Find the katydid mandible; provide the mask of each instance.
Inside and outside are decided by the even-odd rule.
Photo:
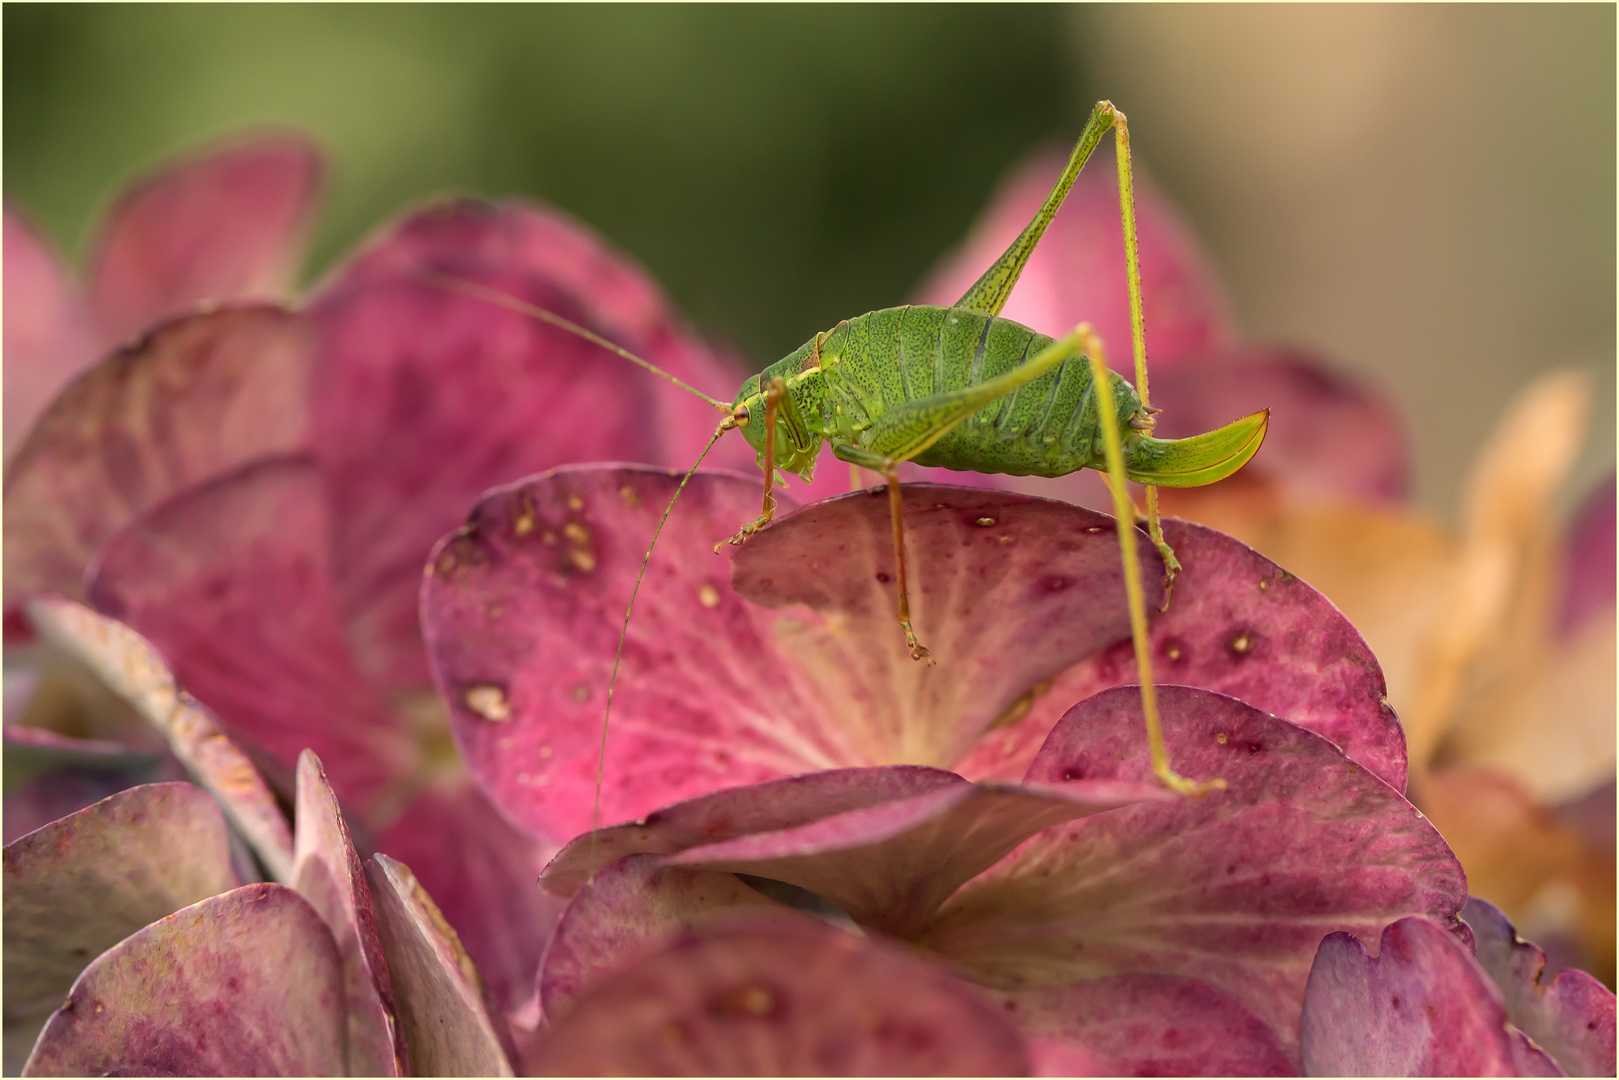
[[[742,543],[773,519],[776,470],[811,479],[823,441],[838,459],[881,474],[888,488],[896,563],[897,618],[913,660],[933,662],[911,623],[898,467],[902,462],[979,472],[1056,477],[1089,467],[1104,472],[1112,490],[1153,772],[1162,783],[1183,794],[1197,794],[1224,782],[1193,782],[1173,773],[1164,748],[1152,679],[1143,594],[1131,537],[1138,515],[1125,481],[1145,484],[1147,527],[1164,560],[1167,586],[1180,567],[1160,529],[1156,486],[1199,487],[1231,475],[1256,453],[1268,425],[1268,409],[1196,437],[1166,441],[1152,437],[1156,409],[1150,408],[1128,131],[1125,115],[1107,101],[1097,103],[1058,181],[1033,219],[994,264],[950,307],[911,305],[877,310],[840,322],[744,382],[729,406],[569,320],[472,283],[446,280],[447,284],[578,334],[695,394],[726,414],[664,511],[643,561],[641,575],[679,494],[721,435],[738,428],[757,452],[764,475],[762,514],[715,548]],[[1115,135],[1136,386],[1109,370],[1100,338],[1085,323],[1056,340],[998,315],[1029,258],[1097,144],[1111,129]],[[637,575],[608,686],[597,782],[598,807],[612,692],[641,576]]]

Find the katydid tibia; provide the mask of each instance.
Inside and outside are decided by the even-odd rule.
[[[888,487],[896,565],[897,618],[913,659],[933,662],[911,623],[898,467],[901,462],[991,473],[1056,477],[1089,467],[1106,473],[1113,493],[1132,631],[1154,772],[1163,784],[1188,795],[1224,784],[1185,780],[1170,769],[1159,725],[1147,642],[1145,605],[1131,534],[1139,518],[1125,481],[1146,485],[1146,520],[1171,585],[1179,566],[1160,529],[1155,486],[1203,486],[1229,476],[1255,455],[1268,425],[1268,409],[1186,440],[1156,440],[1148,386],[1128,131],[1125,116],[1104,100],[1096,105],[1057,184],[1019,237],[954,305],[891,307],[844,320],[744,382],[729,406],[569,320],[472,283],[443,279],[444,283],[578,334],[698,395],[725,415],[660,518],[630,598],[606,696],[597,784],[598,807],[613,689],[640,578],[679,494],[721,435],[740,429],[765,472],[761,515],[727,540],[738,545],[773,519],[776,470],[811,478],[823,441],[838,459],[881,474]],[[998,315],[1029,258],[1095,147],[1110,129],[1115,135],[1136,386],[1108,370],[1102,343],[1086,323],[1055,340]]]

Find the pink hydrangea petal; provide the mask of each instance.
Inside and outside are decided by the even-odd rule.
[[[1461,913],[1475,934],[1477,961],[1501,991],[1509,1019],[1572,1076],[1613,1076],[1616,1069],[1616,995],[1584,971],[1565,969],[1543,983],[1547,957],[1540,948],[1518,937],[1512,925],[1496,907],[1473,897]]]
[[[344,1067],[343,983],[339,953],[318,914],[293,890],[274,884],[255,884],[206,899],[147,926],[101,955],[80,975],[67,1000],[46,1025],[24,1069],[24,1075],[340,1075]]]
[[[1616,556],[1615,476],[1611,474],[1587,495],[1575,513],[1567,540],[1564,573],[1565,590],[1557,622],[1558,631],[1566,638],[1571,636],[1591,618],[1615,606]]]
[[[1116,171],[1109,139],[1087,165],[1028,262],[1001,315],[1046,334],[1059,337],[1081,322],[1091,322],[1108,345],[1115,369],[1123,371],[1131,364],[1130,322]],[[1155,374],[1165,370],[1187,354],[1225,343],[1231,334],[1229,304],[1204,252],[1183,220],[1143,174],[1136,163],[1136,213],[1147,340]],[[919,303],[954,304],[1032,219],[1067,162],[1067,148],[1052,147],[1035,154],[1002,185],[960,252],[951,256],[918,290]]]
[[[659,866],[657,855],[632,855],[608,865],[571,898],[549,943],[539,981],[540,1002],[548,1022],[554,1024],[571,1010],[578,996],[604,976],[625,967],[694,927],[742,907],[759,914],[761,925],[789,928],[811,918],[757,893],[732,874],[695,868]]]
[[[56,1006],[88,961],[144,926],[186,906],[237,886],[223,818],[208,793],[187,783],[175,782],[132,787],[58,820],[4,847],[4,980],[7,1015]]]
[[[346,1039],[347,1076],[410,1076],[404,1040],[395,1018],[387,967],[363,870],[337,803],[317,756],[306,749],[297,760],[296,828],[292,885],[319,913],[335,939],[342,959],[347,1020]]]
[[[104,546],[88,590],[97,607],[133,627],[160,649],[183,686],[217,714],[231,733],[260,746],[289,767],[306,745],[321,754],[336,787],[364,814],[413,763],[412,750],[373,689],[355,669],[346,645],[331,590],[326,502],[320,476],[305,458],[272,458],[186,491],[135,520]]]
[[[638,821],[587,833],[568,843],[544,869],[540,884],[555,896],[571,896],[595,874],[623,856],[642,853],[670,855],[698,846],[761,833],[789,829],[831,816],[924,794],[964,786],[964,780],[948,771],[918,766],[884,766],[827,770],[718,791],[659,809]]]
[[[321,370],[311,398],[319,453],[338,513],[334,543],[339,596],[364,671],[390,688],[428,681],[417,636],[417,595],[421,567],[435,541],[462,521],[468,508],[490,486],[571,461],[626,460],[688,465],[721,418],[713,408],[576,335],[431,280],[430,273],[473,282],[585,325],[727,402],[741,377],[725,374],[703,346],[682,331],[649,278],[586,230],[549,211],[527,206],[455,202],[429,207],[394,225],[358,253],[321,292],[310,309],[322,332]],[[714,461],[721,464],[744,443],[733,434]]]
[[[206,301],[286,297],[297,272],[320,189],[322,168],[319,150],[305,137],[292,133],[273,133],[251,138],[170,163],[126,191],[110,211],[91,260],[91,293],[103,341],[115,342]]]
[[[1233,699],[1190,687],[1159,687],[1166,746],[1174,769],[1196,780],[1223,778],[1230,788],[1198,798],[1134,805],[1048,830],[955,894],[921,939],[994,986],[1050,985],[1111,974],[1154,973],[1202,979],[1232,994],[1292,1044],[1309,963],[1323,934],[1338,929],[1373,935],[1390,921],[1415,913],[1450,920],[1466,899],[1462,868],[1432,826],[1395,791],[1319,736]],[[1068,711],[1030,768],[1028,782],[1057,783],[1079,780],[1148,781],[1151,774],[1138,690],[1128,686],[1101,693]]]
[[[87,307],[76,283],[47,239],[8,201],[4,207],[4,257],[3,280],[4,308],[7,313],[3,328],[4,382],[4,437],[7,456],[23,440],[37,417],[62,386],[95,358],[96,352]]]
[[[1163,530],[1184,567],[1175,584],[1168,613],[1152,615],[1149,626],[1156,682],[1204,687],[1237,698],[1323,735],[1359,764],[1402,792],[1406,782],[1405,740],[1397,717],[1385,701],[1386,684],[1370,648],[1341,612],[1316,590],[1230,536],[1190,523],[1166,519]],[[1062,674],[1020,723],[986,735],[959,771],[970,778],[1017,778],[1065,709],[1105,688],[1137,682],[1132,643],[1127,638]]]
[[[48,599],[33,601],[27,615],[46,640],[73,656],[157,729],[167,741],[171,752],[193,778],[216,799],[227,818],[276,881],[290,880],[293,839],[284,814],[251,759],[222,731],[215,719],[175,682],[175,678],[153,644],[122,623],[97,614],[70,600]]]
[[[49,592],[80,599],[86,567],[100,544],[128,521],[179,490],[264,455],[296,449],[302,439],[311,344],[308,325],[298,316],[275,307],[251,306],[186,317],[167,324],[79,377],[53,402],[7,467],[4,485],[5,604],[8,611],[28,596]]]
[[[860,924],[901,938],[915,934],[959,886],[1000,859],[1025,839],[1049,826],[1141,801],[1161,800],[1169,796],[1160,785],[1103,782],[1036,789],[1001,785],[962,785],[832,816],[795,828],[748,836],[689,849],[665,860],[668,864],[700,866],[786,881],[824,897]]]
[[[513,1076],[504,1024],[489,1010],[479,973],[430,897],[404,865],[380,853],[365,862],[401,1026],[415,1073],[426,1076]]]
[[[508,823],[465,775],[454,781],[441,781],[417,793],[394,821],[379,830],[377,847],[413,868],[425,889],[432,895],[479,970],[494,1001],[509,1013],[534,995],[536,971],[548,937],[564,904],[534,884],[552,848],[535,842]]]
[[[1020,1075],[1028,1072],[1027,1052],[1016,1032],[975,990],[937,968],[880,943],[806,920],[793,930],[742,923],[703,929],[598,985],[540,1039],[525,1065],[535,1075]]]
[[[1156,975],[1125,975],[996,995],[1010,1018],[1029,1038],[1037,1076],[1296,1076],[1296,1070],[1272,1029],[1229,995],[1199,980]]]
[[[1201,354],[1151,380],[1151,404],[1163,410],[1155,433],[1162,438],[1184,438],[1205,432],[1266,407],[1272,411],[1263,449],[1239,475],[1272,479],[1284,499],[1337,499],[1395,502],[1408,498],[1411,483],[1409,453],[1403,421],[1392,401],[1371,383],[1333,370],[1313,357],[1288,349],[1241,347]]]
[[[1400,920],[1383,931],[1377,957],[1370,957],[1358,937],[1346,932],[1331,933],[1322,942],[1310,975],[1303,1012],[1301,1046],[1306,1076],[1560,1076],[1557,1067],[1510,1024],[1499,994],[1465,948],[1440,926],[1418,916]]]

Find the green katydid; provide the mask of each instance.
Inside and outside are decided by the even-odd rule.
[[[952,307],[898,306],[844,320],[744,382],[730,405],[710,397],[598,335],[564,318],[472,283],[444,279],[445,284],[530,315],[590,340],[701,397],[725,415],[663,513],[640,568],[643,575],[664,524],[685,485],[723,433],[738,428],[756,451],[765,475],[762,514],[728,539],[738,545],[774,518],[776,470],[811,477],[823,441],[839,459],[881,474],[889,491],[897,574],[897,618],[913,659],[933,662],[911,626],[898,467],[901,462],[991,473],[1058,476],[1089,467],[1106,473],[1113,494],[1134,645],[1154,774],[1175,791],[1193,795],[1224,782],[1193,782],[1171,770],[1161,734],[1147,643],[1145,604],[1131,537],[1138,515],[1125,481],[1145,484],[1148,532],[1162,554],[1169,585],[1179,567],[1159,525],[1156,486],[1202,486],[1231,475],[1256,453],[1268,425],[1268,409],[1196,437],[1166,441],[1152,437],[1155,410],[1150,408],[1128,132],[1125,116],[1105,100],[1096,105],[1057,184],[1019,237]],[[1056,340],[998,315],[1029,258],[1095,147],[1114,130],[1137,385],[1109,371],[1102,343],[1087,323]],[[598,805],[612,695],[640,575],[631,594],[608,688],[598,772]],[[1107,386],[1105,403],[1095,391]]]

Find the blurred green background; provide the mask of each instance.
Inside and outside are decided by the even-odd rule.
[[[207,137],[253,123],[293,123],[317,134],[333,158],[328,207],[315,241],[310,278],[400,204],[445,190],[539,196],[579,216],[647,265],[697,325],[764,363],[843,316],[900,300],[965,231],[1006,170],[1041,141],[1071,139],[1095,98],[1109,96],[1131,115],[1137,153],[1210,243],[1250,335],[1305,344],[1393,386],[1418,435],[1420,496],[1432,507],[1449,508],[1466,462],[1511,394],[1535,371],[1575,362],[1601,374],[1598,427],[1582,473],[1589,478],[1613,462],[1615,23],[1613,6],[943,6],[7,5],[4,10],[4,188],[75,256],[102,201],[133,173]]]

